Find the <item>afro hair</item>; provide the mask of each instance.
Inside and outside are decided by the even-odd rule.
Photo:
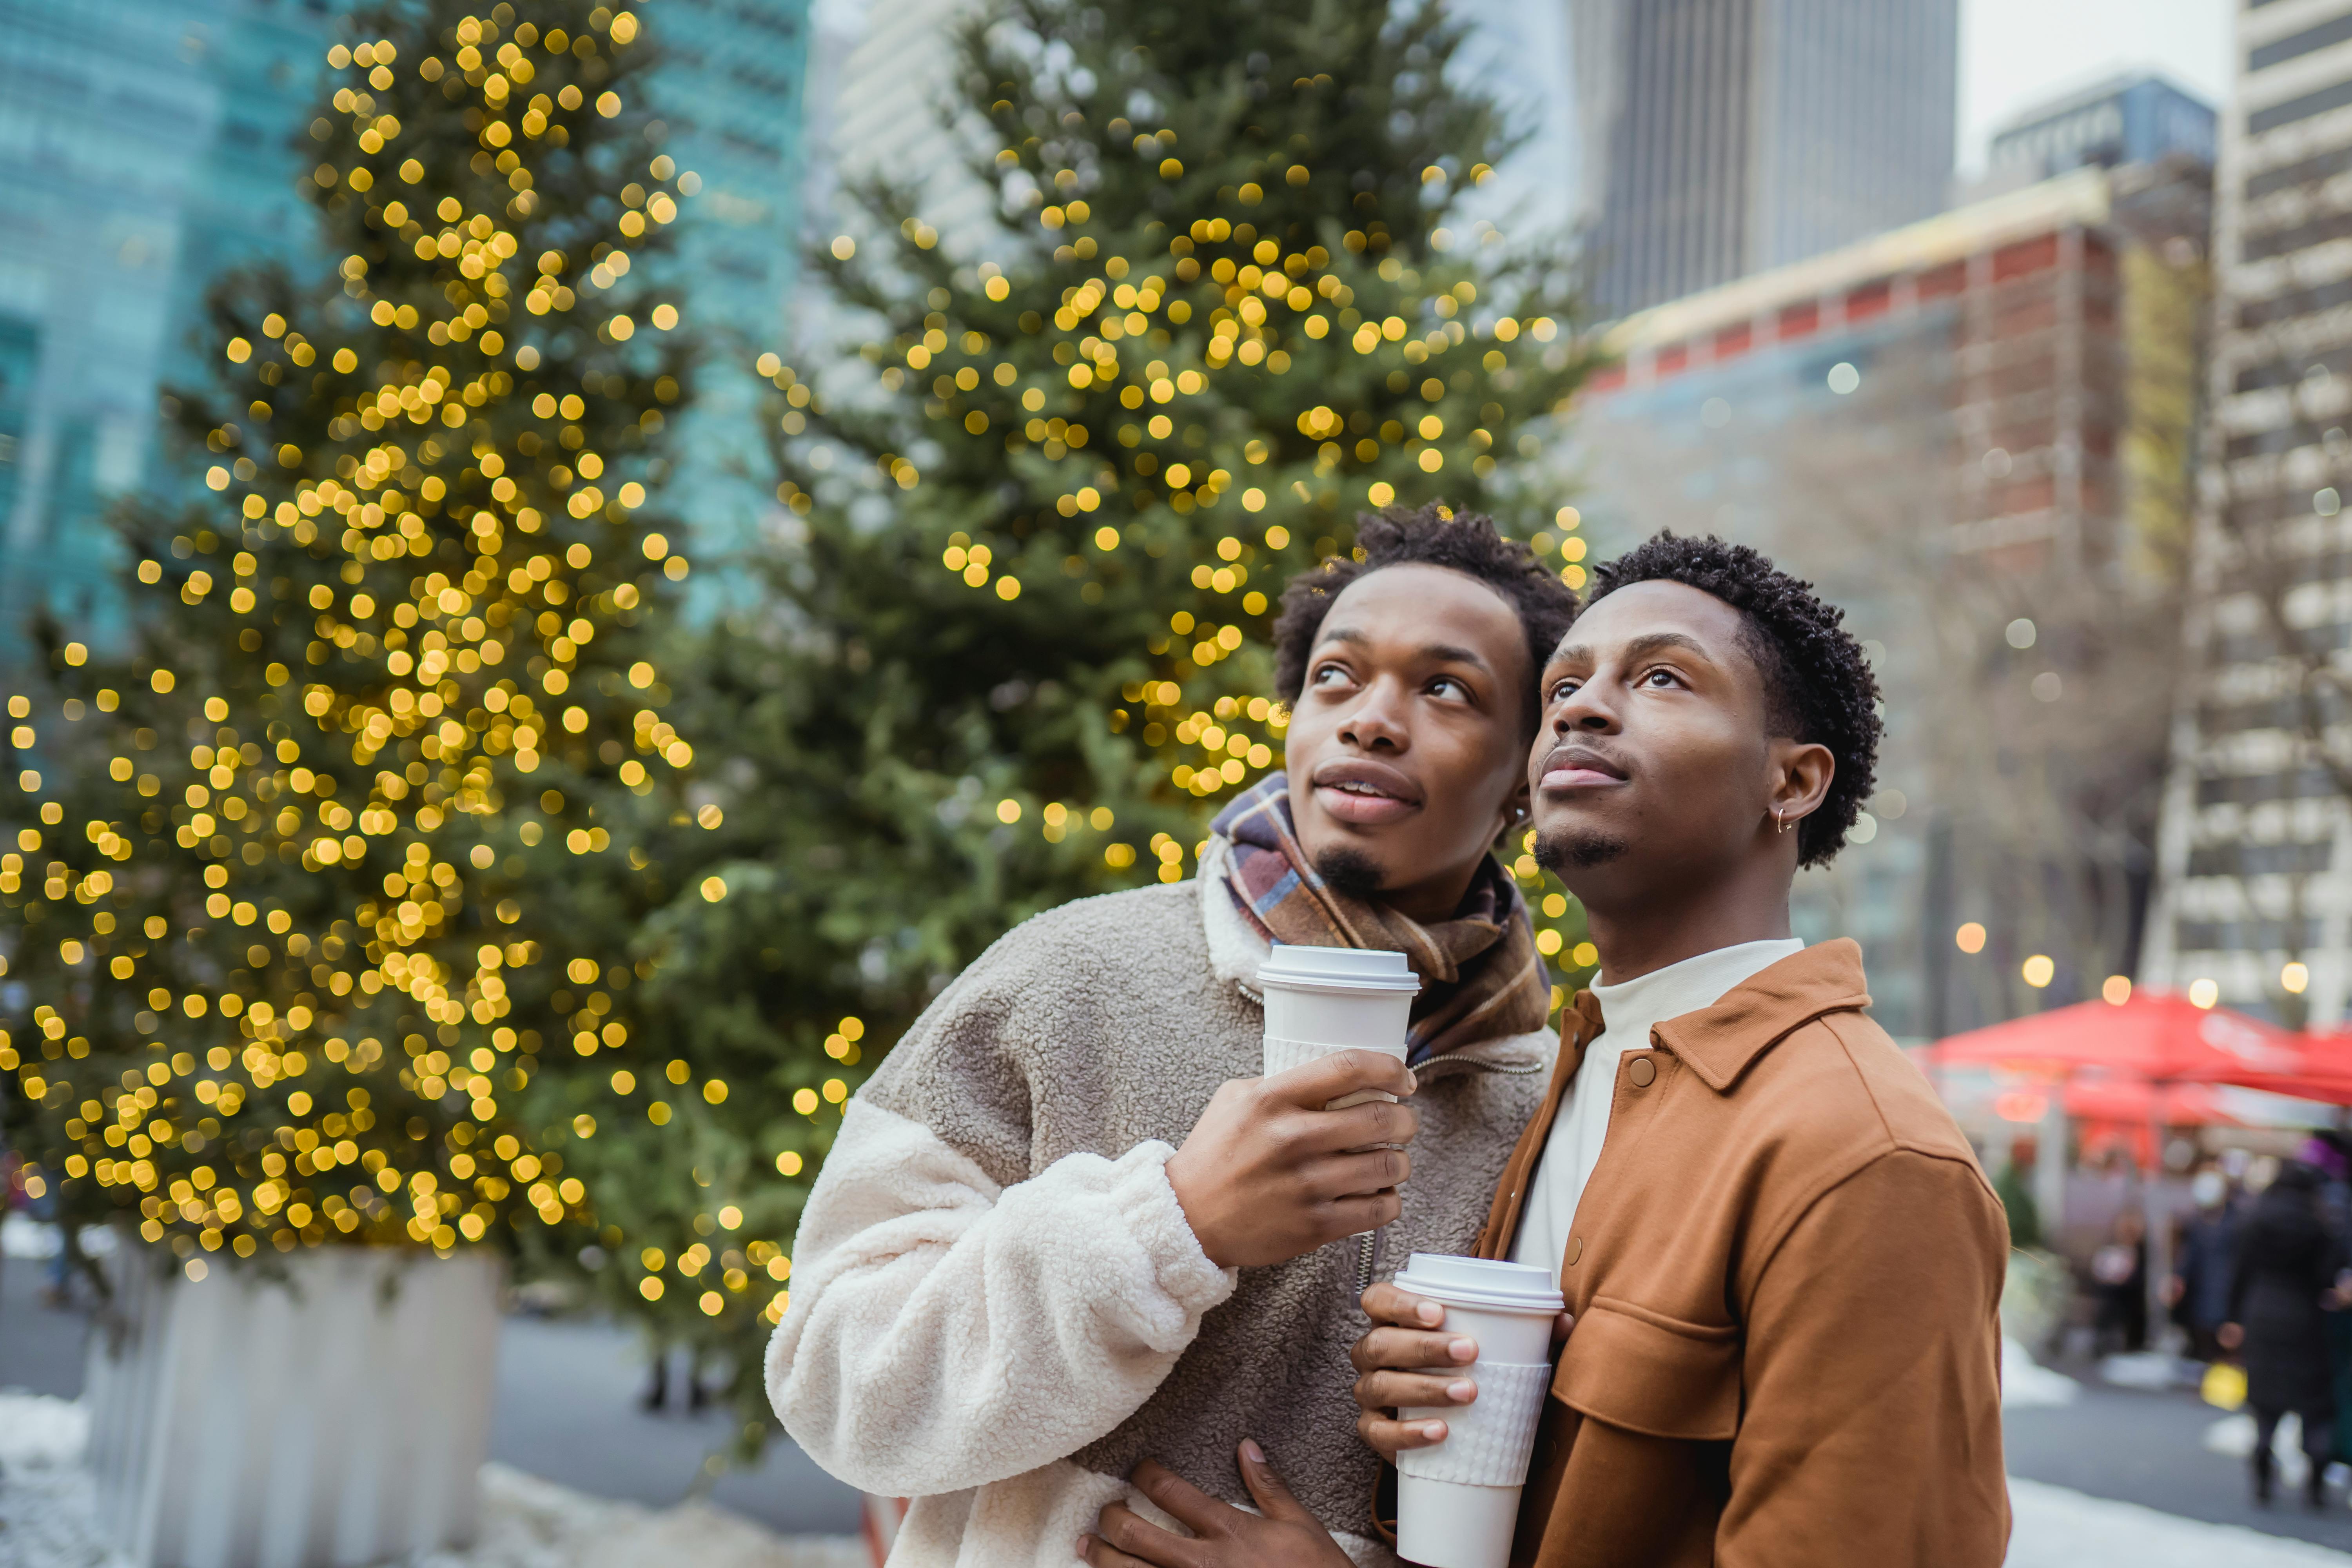
[[[1284,592],[1273,637],[1277,696],[1294,703],[1301,693],[1314,641],[1333,602],[1349,584],[1382,567],[1425,563],[1463,573],[1486,584],[1513,607],[1521,624],[1533,671],[1539,671],[1578,613],[1578,596],[1550,570],[1537,561],[1528,543],[1503,536],[1489,517],[1454,510],[1440,501],[1411,511],[1398,507],[1359,517],[1357,558],[1333,556],[1293,579]],[[1540,712],[1532,674],[1528,684],[1528,722],[1532,730]]]
[[[1836,855],[1872,790],[1882,722],[1878,715],[1878,686],[1860,646],[1843,626],[1843,612],[1818,598],[1810,584],[1789,575],[1755,550],[1713,538],[1690,539],[1662,532],[1596,570],[1589,606],[1624,586],[1648,581],[1674,581],[1710,594],[1742,614],[1750,651],[1763,680],[1773,733],[1827,747],[1834,759],[1834,776],[1821,807],[1799,824],[1799,866],[1826,865]]]

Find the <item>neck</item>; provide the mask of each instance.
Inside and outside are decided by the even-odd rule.
[[[1651,886],[1579,892],[1585,904],[1589,935],[1600,953],[1601,984],[1619,984],[1693,956],[1747,942],[1787,939],[1792,935],[1789,909],[1793,867],[1760,857],[1726,879],[1711,885]]]
[[[1381,889],[1376,896],[1379,902],[1424,926],[1438,923],[1452,918],[1465,898],[1477,868],[1475,863],[1408,887]]]

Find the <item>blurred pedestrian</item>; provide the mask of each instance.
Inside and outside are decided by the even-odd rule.
[[[2148,1324],[2146,1297],[2147,1255],[2145,1219],[2137,1208],[2126,1207],[2115,1216],[2110,1239],[2095,1252],[2091,1267],[2096,1292],[2095,1331],[2104,1352],[2113,1335],[2122,1352],[2137,1352],[2146,1349]]]
[[[2219,1168],[2210,1165],[2197,1173],[2190,1184],[2195,1210],[2182,1226],[2179,1258],[2169,1296],[2179,1322],[2189,1335],[2192,1357],[2210,1363],[2220,1355],[2218,1331],[2227,1318],[2242,1217],[2228,1179]]]
[[[2336,1406],[2324,1319],[2346,1260],[2342,1241],[2324,1220],[2317,1200],[2323,1175],[2314,1166],[2298,1161],[2284,1163],[2275,1181],[2258,1196],[2241,1233],[2226,1320],[2217,1338],[2223,1348],[2242,1351],[2248,1377],[2248,1402],[2257,1423],[2252,1471],[2256,1501],[2267,1504],[2272,1494],[2273,1438],[2280,1421],[2291,1411],[2300,1417],[2303,1450],[2312,1459],[2305,1500],[2315,1509],[2324,1506],[2324,1470],[2331,1459]]]

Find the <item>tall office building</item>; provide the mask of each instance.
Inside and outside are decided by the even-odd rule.
[[[1941,207],[1955,153],[1958,0],[1588,0],[1573,13],[1587,207],[1598,216],[1591,237],[1596,302],[1606,313],[1622,313],[1816,255],[1933,214]]]
[[[776,510],[759,410],[768,388],[754,368],[758,357],[790,341],[803,223],[811,0],[667,0],[644,13],[662,59],[650,94],[667,131],[664,149],[700,179],[700,190],[686,205],[669,272],[682,282],[688,323],[707,347],[692,403],[673,430],[673,466],[656,500],[692,530],[692,548],[719,557],[757,547],[759,523]],[[706,573],[696,581],[697,603],[708,607],[725,596],[726,577]]]
[[[2218,121],[2214,110],[2155,73],[2142,70],[2118,75],[2011,117],[1990,139],[1988,174],[2041,180],[2089,163],[2105,166],[2149,162],[2179,152],[2211,165],[2216,156]]]
[[[0,659],[37,605],[103,627],[110,542],[100,523],[107,504],[147,476],[155,448],[157,387],[205,373],[193,342],[205,281],[218,269],[263,254],[290,255],[308,227],[299,221],[290,142],[323,50],[324,5],[314,0],[98,0],[69,5],[0,0]]]
[[[992,193],[966,172],[967,149],[993,134],[973,118],[952,129],[940,123],[939,109],[950,97],[958,46],[955,30],[974,8],[975,0],[820,0],[818,48],[839,57],[839,67],[821,73],[813,115],[828,129],[814,143],[823,168],[810,176],[832,193],[842,181],[878,175],[918,188],[923,216],[955,243],[984,232]],[[1451,80],[1491,96],[1522,141],[1463,209],[1467,223],[1491,222],[1514,239],[1565,230],[1576,218],[1580,158],[1570,54],[1572,0],[1452,0],[1450,9],[1468,33],[1454,61]],[[829,202],[833,218],[855,221],[837,196]]]
[[[171,384],[203,384],[215,363],[200,316],[205,290],[225,269],[258,259],[314,266],[312,215],[298,193],[328,48],[352,7],[327,0],[0,0],[0,663],[18,652],[27,618],[40,605],[101,637],[113,625],[105,509],[124,492],[173,481],[159,462],[158,392]],[[713,346],[701,399],[681,420],[677,471],[660,500],[692,523],[698,551],[728,550],[772,502],[760,480],[754,357],[784,337],[798,243],[807,0],[671,0],[648,15],[667,59],[651,81],[672,156],[701,178],[701,195],[686,204],[677,232],[691,321]]]
[[[2340,1024],[2352,992],[2352,716],[2341,680],[2352,632],[2352,6],[2342,0],[2250,0],[2236,18],[2236,98],[2222,123],[2217,191],[2216,250],[2221,306],[2210,368],[2196,584],[2188,629],[2201,670],[2179,712],[2147,978],[2187,990],[2194,999]]]
[[[1725,537],[1762,550],[1843,605],[1883,685],[1887,723],[1874,795],[1845,855],[1799,882],[1795,914],[1801,935],[1851,934],[1864,945],[1876,1012],[1898,1036],[1931,1037],[2011,1016],[2039,998],[2078,1001],[2129,963],[2145,902],[2145,860],[2164,763],[2166,691],[2137,654],[2175,640],[2170,598],[2136,591],[2150,556],[2177,555],[2191,511],[2179,461],[2191,436],[2210,170],[2178,153],[2152,164],[2084,169],[1634,314],[1610,333],[1618,362],[1580,394],[1572,449],[1586,547],[1605,558],[1660,529]]]

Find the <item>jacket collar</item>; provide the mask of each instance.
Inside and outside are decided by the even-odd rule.
[[[1870,1006],[1858,943],[1841,938],[1810,947],[1766,968],[1706,1008],[1659,1023],[1654,1031],[1658,1042],[1688,1065],[1698,1078],[1717,1093],[1727,1092],[1756,1058],[1803,1024],[1831,1012],[1861,1010]],[[1573,1011],[1564,1015],[1563,1054],[1580,1057],[1580,1047],[1600,1034],[1603,1024],[1598,1001],[1586,990],[1578,994]]]

